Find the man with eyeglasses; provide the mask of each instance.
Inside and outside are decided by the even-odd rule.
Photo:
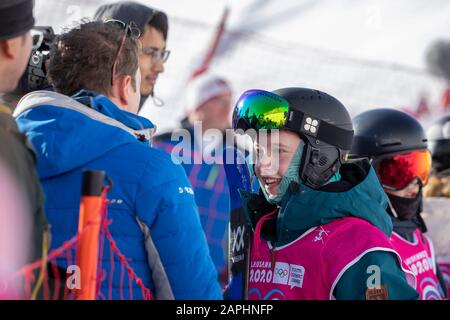
[[[101,20],[115,19],[127,23],[133,21],[139,29],[141,34],[140,39],[142,46],[139,55],[139,64],[142,80],[140,88],[141,98],[140,109],[150,95],[153,98],[156,104],[162,103],[154,97],[154,88],[158,77],[164,70],[164,64],[169,57],[170,51],[166,49],[166,43],[168,32],[168,20],[167,15],[163,12],[135,2],[127,1],[122,1],[114,3],[102,5],[94,15],[94,19]]]

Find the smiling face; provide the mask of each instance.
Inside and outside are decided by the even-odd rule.
[[[257,137],[254,147],[256,155],[255,168],[255,172],[266,192],[271,196],[275,196],[278,192],[280,183],[288,168],[300,143],[301,140],[299,136],[293,132],[281,130],[282,131],[275,132],[268,134],[267,140]]]

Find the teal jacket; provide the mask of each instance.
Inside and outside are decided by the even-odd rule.
[[[282,199],[277,217],[266,222],[262,228],[261,237],[271,242],[274,247],[282,246],[294,240],[311,228],[329,223],[336,219],[347,217],[356,217],[367,221],[379,229],[389,238],[392,231],[392,223],[386,211],[388,200],[373,169],[367,161],[345,165],[340,169],[341,177],[340,181],[327,184],[319,190],[315,190],[303,185],[292,184]],[[366,295],[368,277],[367,268],[372,265],[379,265],[381,272],[381,284],[387,287],[389,299],[419,299],[419,294],[409,286],[397,258],[393,253],[381,251],[375,251],[368,253],[360,260],[346,271],[339,280],[334,292],[336,299],[364,300]],[[264,201],[262,195],[248,194],[243,194],[244,210],[253,230],[261,216],[275,209]]]

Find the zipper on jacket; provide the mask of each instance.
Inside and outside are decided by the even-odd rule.
[[[276,250],[275,252],[274,248],[270,248],[269,251],[270,251],[271,259],[271,269],[273,275],[274,273],[274,271],[276,259]]]

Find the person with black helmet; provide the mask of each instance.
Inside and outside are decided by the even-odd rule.
[[[419,294],[413,289],[415,277],[402,263],[389,240],[393,225],[385,211],[387,199],[373,169],[367,161],[351,164],[346,161],[352,144],[353,132],[351,119],[344,105],[335,98],[321,91],[302,88],[284,88],[270,92],[259,90],[250,90],[243,93],[236,105],[233,116],[233,128],[244,130],[256,130],[253,135],[256,157],[253,168],[260,185],[259,194],[241,192],[244,205],[243,209],[252,230],[252,236],[249,270],[248,299],[310,299],[317,300],[340,299],[370,300],[393,299],[417,299]]]
[[[436,260],[447,286],[447,297],[450,297],[450,198],[450,115],[446,115],[433,123],[427,131],[427,135],[429,140],[429,149],[432,155],[432,174],[428,183],[424,188],[424,209],[423,216],[428,228],[428,233],[435,246]]]
[[[98,8],[94,16],[94,20],[104,20],[113,19],[122,21],[126,24],[133,21],[140,30],[140,40],[142,45],[140,49],[139,60],[140,71],[142,78],[140,89],[141,97],[140,107],[141,109],[148,97],[152,97],[157,105],[164,103],[154,95],[154,89],[158,77],[164,70],[164,64],[169,57],[170,51],[166,49],[166,44],[168,33],[168,16],[163,12],[136,2],[128,1],[121,1],[103,5]]]
[[[450,115],[446,115],[434,122],[427,131],[429,145],[429,149],[432,155],[432,175],[430,179],[430,182],[427,186],[427,191],[436,194],[432,196],[441,196],[450,197],[450,189],[448,192],[444,187],[450,185],[448,181],[450,174]],[[431,190],[434,186],[438,190]],[[434,183],[430,183],[434,180]]]
[[[428,183],[432,161],[428,148],[427,136],[422,126],[415,118],[404,112],[393,109],[373,109],[357,115],[353,120],[355,133],[350,157],[355,158],[365,157],[369,158],[389,199],[389,204],[387,211],[392,221],[394,230],[390,238],[393,245],[407,266],[415,275],[417,279],[417,289],[422,300],[445,299],[445,285],[440,276],[434,254],[433,244],[426,234],[427,228],[421,215],[422,209],[422,187]]]

